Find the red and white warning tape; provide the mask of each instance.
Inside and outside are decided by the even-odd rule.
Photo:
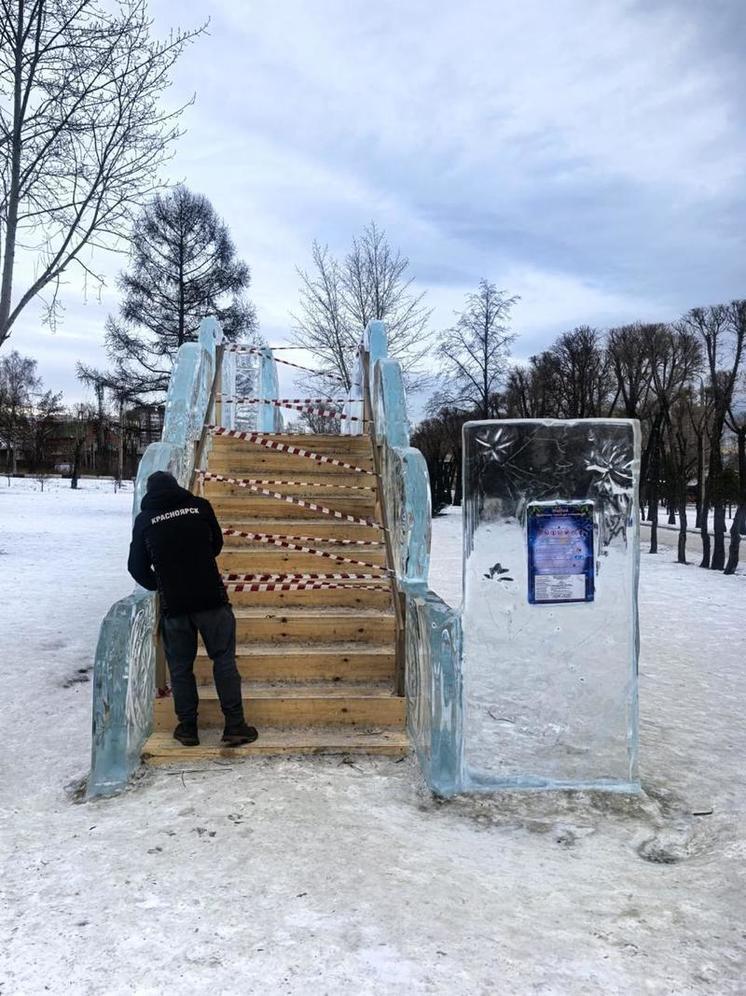
[[[267,355],[272,351],[267,347],[253,347],[234,343],[225,345],[226,351],[242,354]],[[286,365],[339,382],[346,385],[346,381],[342,378],[338,376],[321,372],[277,357],[273,357],[274,361]]]
[[[206,427],[214,436],[224,436],[243,440],[275,450],[312,459],[316,462],[336,466],[366,475],[374,476],[374,471],[363,468],[324,454],[320,454],[303,448],[284,443],[274,438],[269,438],[261,433],[228,429],[215,425],[207,425]]]
[[[329,537],[312,537],[300,535],[291,535],[247,532],[228,527],[221,530],[224,536],[237,536],[270,542],[276,540],[300,541],[310,543],[326,543],[338,546],[356,545],[361,546],[380,546],[380,540],[352,539],[345,539]]]
[[[222,398],[223,403],[234,403],[241,404],[260,403],[293,410],[315,415],[343,420],[362,422],[370,420],[329,409],[316,407],[309,404],[292,402],[288,400],[280,399],[252,398],[238,398]]]
[[[297,497],[276,492],[236,479],[224,477],[223,480],[246,488],[254,493],[289,503],[339,519],[366,526],[374,526],[378,525],[373,520],[344,513]],[[209,476],[204,472],[200,472],[203,477]]]
[[[348,399],[344,398],[340,399],[326,398],[293,398],[269,399],[239,396],[234,397],[219,395],[220,400],[227,403],[243,404],[258,403],[289,404],[346,404],[351,401],[359,403],[362,399]]]
[[[303,581],[295,581],[291,582],[273,582],[265,583],[227,582],[225,586],[236,592],[300,591],[305,590],[325,590],[348,589],[359,591],[386,591],[388,584],[360,584],[349,582]]]
[[[296,572],[294,573],[224,573],[221,578],[225,582],[243,582],[256,583],[279,582],[295,582],[308,580],[321,581],[353,580],[374,581],[387,581],[386,575],[364,573],[364,574],[344,572],[332,573],[306,573]]]
[[[380,571],[385,575],[390,575],[391,571],[384,566],[347,557],[327,551],[293,543],[284,538],[273,536],[269,534],[247,532],[231,529],[223,529],[223,535],[232,536],[240,536],[279,547],[328,559],[341,563],[370,568]]]
[[[344,490],[353,490],[374,491],[373,486],[336,484],[323,482],[313,482],[267,479],[237,479],[199,469],[196,473],[205,480],[212,480],[240,486],[259,485],[300,485],[311,488],[326,488]]]

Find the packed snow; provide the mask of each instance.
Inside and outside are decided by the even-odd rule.
[[[44,992],[79,994],[355,994],[636,994],[743,993],[746,908],[744,873],[746,711],[746,579],[675,565],[672,550],[641,558],[641,763],[645,792],[639,797],[585,794],[512,794],[438,802],[423,789],[413,760],[316,758],[257,760],[147,771],[128,792],[113,800],[77,805],[76,785],[87,770],[90,745],[90,668],[100,620],[110,603],[132,589],[125,570],[132,495],[84,481],[78,489],[0,484],[0,652],[4,677],[0,766],[0,994],[30,996]],[[434,521],[432,586],[455,605],[461,596],[460,515],[453,510]]]

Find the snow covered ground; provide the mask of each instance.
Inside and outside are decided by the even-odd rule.
[[[422,790],[414,762],[383,759],[273,759],[148,772],[131,791],[114,800],[78,806],[66,788],[88,769],[91,685],[86,681],[101,617],[111,602],[131,589],[125,570],[131,495],[98,488],[3,487],[0,481],[0,658],[2,665],[0,788],[0,991],[3,996],[66,994],[364,994],[733,994],[745,992],[745,820],[746,580],[676,565],[670,552],[643,557],[641,585],[642,647],[642,764],[645,792],[639,799],[599,795],[512,795],[438,803]],[[432,586],[454,603],[460,598],[460,516],[454,512],[434,521]]]

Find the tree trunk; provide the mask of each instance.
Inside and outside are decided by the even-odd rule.
[[[713,509],[713,533],[714,537],[710,569],[717,570],[723,570],[725,565],[725,505],[723,493],[722,466],[722,453],[721,444],[723,429],[722,422],[717,421],[713,427],[713,435],[710,453],[710,462],[708,478],[708,487],[709,499]]]
[[[648,520],[650,524],[650,554],[657,554],[657,537],[659,502],[660,456],[661,442],[658,421],[657,419],[651,434],[654,438],[649,467],[650,467],[649,497]]]
[[[23,9],[19,7],[13,74],[13,126],[10,141],[10,177],[5,210],[5,240],[2,248],[3,268],[0,280],[0,346],[9,335],[13,278],[19,209],[22,149],[22,90],[23,68],[23,38],[26,27],[23,22]]]
[[[123,474],[124,446],[124,402],[120,399],[119,406],[119,423],[118,446],[117,472],[116,481],[121,486]]]
[[[454,486],[454,493],[453,502],[454,506],[460,507],[462,504],[462,452],[460,448],[455,454],[456,460],[456,468]]]
[[[700,567],[705,568],[710,568],[710,537],[708,528],[709,502],[706,488],[700,512],[700,533],[702,545],[702,559],[700,563]]]
[[[80,459],[84,441],[82,438],[76,440],[74,449],[73,462],[71,481],[71,489],[77,489],[80,469]]]
[[[702,510],[704,499],[705,478],[704,473],[704,443],[703,432],[697,435],[697,460],[696,483],[696,511],[695,528],[700,529],[701,525]]]
[[[728,559],[723,573],[730,575],[734,574],[738,566],[739,560],[741,535],[746,533],[746,429],[738,432],[737,439],[738,451],[739,491],[739,501],[730,533],[730,541]]]
[[[677,561],[681,564],[686,564],[687,522],[687,493],[686,474],[683,474],[679,490],[678,512],[679,520],[678,545],[678,551]]]
[[[741,535],[746,525],[746,502],[742,502],[737,508],[730,532],[730,539],[728,559],[724,569],[724,574],[731,575],[735,573],[739,564]]]

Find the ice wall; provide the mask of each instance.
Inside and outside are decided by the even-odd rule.
[[[463,699],[462,784],[464,788],[531,787],[603,787],[628,791],[637,788],[637,589],[639,558],[637,493],[639,469],[639,427],[629,420],[507,420],[468,423],[464,428],[464,508]]]

